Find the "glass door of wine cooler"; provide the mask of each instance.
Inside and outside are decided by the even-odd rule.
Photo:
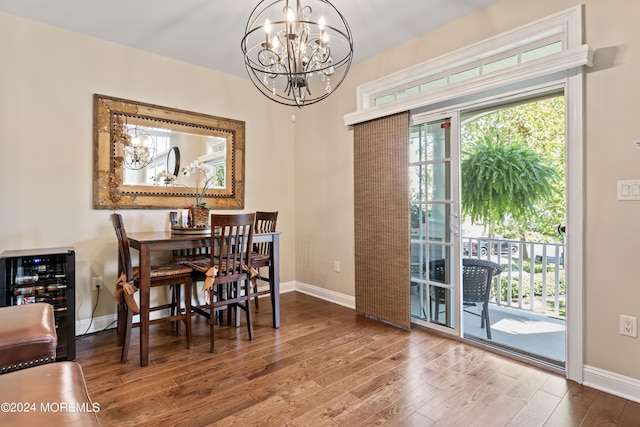
[[[56,360],[73,360],[75,356],[75,323],[74,319],[75,305],[75,270],[74,261],[75,255],[72,248],[56,248],[50,249],[19,251],[4,251],[0,257],[0,277],[3,282],[0,304],[6,306],[28,304],[43,302],[51,304],[54,310],[58,343],[56,354]]]

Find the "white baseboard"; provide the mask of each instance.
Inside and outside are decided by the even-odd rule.
[[[590,366],[584,365],[584,371],[583,384],[589,387],[636,402],[640,403],[640,380]],[[353,309],[355,309],[355,297],[333,291],[313,285],[295,281],[280,283],[280,293],[296,291]],[[76,321],[76,335],[101,331],[107,328],[115,328],[116,314],[95,318],[92,322],[88,320]],[[265,287],[259,287],[260,291]]]
[[[583,385],[611,394],[636,402],[640,403],[640,380],[590,366],[585,365],[584,372]]]
[[[292,281],[288,282],[281,282],[280,285],[280,294],[295,291],[296,289],[296,283],[295,281]],[[258,286],[258,290],[260,291],[269,289],[268,288],[268,285]],[[265,296],[267,295],[263,295],[263,297]]]
[[[91,319],[81,320],[76,321],[76,336],[79,336],[92,333],[99,332],[106,329],[112,329],[116,327],[117,316],[115,313],[109,315],[97,317],[91,321]]]
[[[340,293],[316,286],[294,281],[295,290],[299,292],[341,305],[355,310],[355,297]]]

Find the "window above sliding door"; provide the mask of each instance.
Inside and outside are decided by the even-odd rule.
[[[592,53],[588,46],[582,43],[582,6],[572,8],[431,60],[360,86],[357,90],[357,111],[344,116],[347,126],[402,111],[406,111],[521,82],[582,66],[591,64]]]

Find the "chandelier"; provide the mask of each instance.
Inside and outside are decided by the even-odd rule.
[[[145,130],[137,126],[132,127],[126,126],[121,140],[124,146],[124,163],[126,168],[132,170],[138,170],[146,168],[153,161],[156,151],[156,146],[153,137]]]
[[[329,96],[343,81],[350,67],[353,55],[353,42],[351,32],[345,19],[328,0],[306,0],[304,6],[301,0],[262,0],[254,9],[249,17],[241,44],[247,71],[254,85],[267,97],[281,104],[300,107],[315,103]]]

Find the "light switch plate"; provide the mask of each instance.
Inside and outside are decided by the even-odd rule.
[[[617,183],[617,200],[625,201],[632,200],[640,200],[640,180],[618,180]]]

